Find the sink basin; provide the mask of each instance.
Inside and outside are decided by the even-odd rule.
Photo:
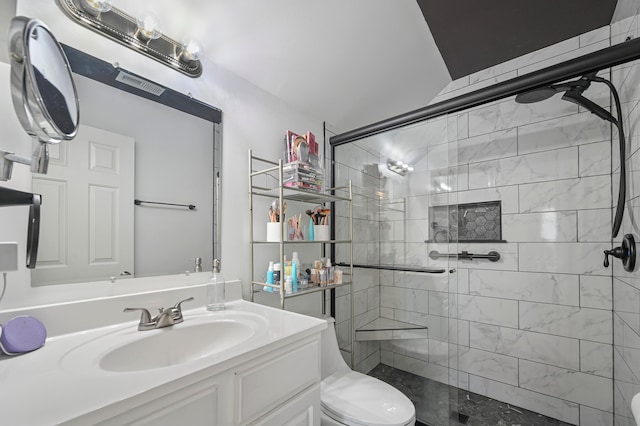
[[[253,335],[253,330],[251,326],[239,321],[224,320],[192,325],[187,325],[183,327],[175,326],[154,330],[154,334],[143,337],[142,332],[140,339],[116,348],[102,357],[99,364],[102,369],[109,371],[135,371],[165,367],[195,360],[227,349],[245,341]]]
[[[136,326],[128,325],[91,340],[67,353],[63,360],[63,365],[76,369],[83,365],[99,370],[111,372],[136,372],[174,366],[195,361],[210,356],[221,354],[246,342],[259,331],[266,329],[266,321],[258,315],[238,312],[225,312],[220,315],[203,315],[185,318],[184,322],[170,327],[147,331],[137,331]]]

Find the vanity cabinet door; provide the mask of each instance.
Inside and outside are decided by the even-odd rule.
[[[265,417],[251,424],[251,426],[309,426],[320,425],[320,384],[316,384],[271,413]]]
[[[317,337],[312,340],[296,346],[292,345],[285,347],[272,355],[270,359],[266,358],[257,363],[252,363],[244,366],[235,372],[235,397],[237,402],[234,425],[248,425],[282,404],[287,404],[300,393],[320,382],[320,343]]]
[[[188,387],[176,390],[176,391],[138,406],[101,422],[91,423],[102,426],[122,426],[126,425],[145,426],[174,426],[178,425],[201,426],[225,426],[223,421],[219,421],[218,405],[219,393],[219,385],[212,380],[206,380]]]

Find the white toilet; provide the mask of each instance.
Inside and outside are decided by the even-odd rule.
[[[342,358],[338,347],[333,318],[327,318],[328,326],[322,333],[321,377],[321,426],[330,426],[346,425],[353,426],[407,426],[415,424],[415,408],[411,401],[397,389],[380,380],[351,370]]]

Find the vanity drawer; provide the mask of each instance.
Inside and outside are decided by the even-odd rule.
[[[236,402],[235,424],[244,425],[273,409],[315,383],[320,383],[320,344],[318,339],[299,345],[288,347],[260,363],[235,372],[235,388]]]

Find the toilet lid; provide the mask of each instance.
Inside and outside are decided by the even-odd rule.
[[[321,383],[321,400],[323,411],[336,420],[351,425],[384,426],[404,426],[413,420],[415,415],[415,409],[411,401],[403,394],[395,388],[386,383],[372,377],[353,371],[340,376],[330,376]]]

